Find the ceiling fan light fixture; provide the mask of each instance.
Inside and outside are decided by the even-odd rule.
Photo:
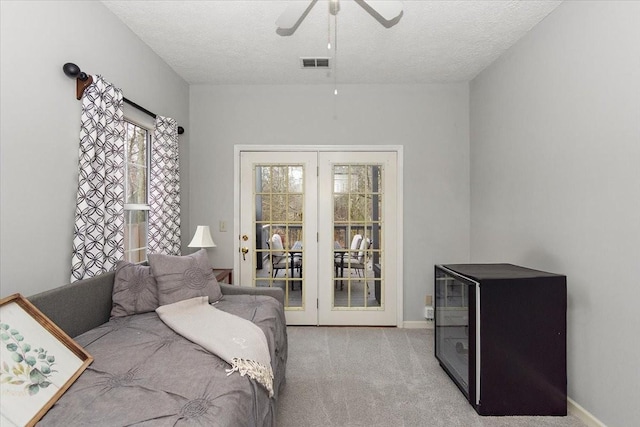
[[[329,10],[330,14],[335,15],[339,12],[340,8],[339,0],[329,0]]]

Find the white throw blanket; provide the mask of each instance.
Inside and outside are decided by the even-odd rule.
[[[156,311],[162,321],[172,330],[216,355],[230,364],[232,368],[227,370],[227,376],[237,371],[242,376],[247,375],[258,382],[268,390],[269,396],[273,397],[273,374],[267,340],[262,330],[256,325],[249,321],[232,314],[217,309],[209,304],[207,296],[202,296],[158,307]]]

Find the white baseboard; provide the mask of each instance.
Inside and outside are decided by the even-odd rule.
[[[423,320],[421,321],[404,321],[402,326],[403,328],[412,329],[434,329],[434,322],[432,321]]]
[[[567,398],[567,409],[568,413],[578,418],[589,427],[606,427],[606,425],[599,420],[592,414],[585,409],[576,402],[570,398]]]

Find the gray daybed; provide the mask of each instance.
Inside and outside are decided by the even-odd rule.
[[[40,421],[39,425],[169,426],[180,425],[235,426],[275,426],[277,397],[280,386],[284,384],[287,355],[287,341],[282,289],[276,288],[254,288],[219,284],[223,297],[214,307],[252,321],[264,332],[268,343],[274,377],[273,383],[274,395],[271,399],[268,392],[255,381],[237,373],[227,376],[229,365],[221,359],[181,336],[165,325],[154,311],[112,318],[112,299],[115,272],[80,281],[27,298],[48,317],[94,357],[94,361]],[[217,325],[202,325],[204,331]]]

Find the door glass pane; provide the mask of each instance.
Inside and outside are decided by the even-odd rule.
[[[286,219],[290,222],[302,223],[302,218],[303,194],[289,194],[286,200],[287,207],[286,214]]]
[[[342,194],[334,194],[334,222],[345,222],[348,220],[349,206],[349,200],[348,195]]]
[[[369,166],[361,165],[352,165],[349,169],[349,177],[350,187],[351,193],[367,193],[367,183],[369,180],[369,174],[370,170]]]
[[[283,224],[286,218],[287,210],[287,204],[286,195],[282,194],[272,194],[269,200],[271,203],[269,209],[271,216],[270,215],[271,220],[278,223]]]
[[[259,287],[279,287],[285,292],[285,310],[304,310],[304,302],[303,235],[304,199],[303,195],[305,171],[303,165],[260,164],[254,166],[255,185],[254,189],[255,211],[254,222],[256,233],[255,267],[254,284]]]
[[[349,217],[352,223],[363,223],[365,219],[369,219],[367,215],[368,209],[368,202],[366,194],[358,193],[354,193],[349,196]]]
[[[333,231],[334,237],[333,309],[380,310],[385,303],[382,299],[384,283],[382,271],[383,267],[382,236],[382,198],[381,185],[383,166],[379,164],[342,164],[333,166]]]
[[[259,193],[255,195],[256,201],[255,203],[257,212],[259,211],[259,215],[257,214],[256,217],[267,223],[271,220],[271,212],[270,207],[273,202],[271,199],[271,194],[267,193]]]
[[[256,188],[258,193],[270,193],[271,189],[271,169],[268,167],[262,167],[258,166],[258,170],[256,170],[256,174],[257,178],[256,183],[259,187]]]
[[[303,169],[301,166],[297,167],[295,166],[291,166],[290,171],[288,175],[289,181],[289,191],[293,193],[303,193]]]

